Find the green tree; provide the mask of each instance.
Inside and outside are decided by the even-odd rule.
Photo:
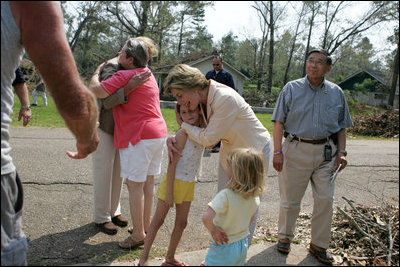
[[[180,1],[177,9],[174,13],[176,18],[177,23],[176,32],[178,33],[176,47],[176,54],[179,58],[180,55],[188,55],[191,51],[190,46],[184,47],[188,40],[192,39],[201,32],[203,37],[207,37],[207,34],[202,26],[204,22],[205,11],[205,7],[213,4],[213,2],[201,1]]]
[[[221,38],[220,45],[220,49],[222,54],[223,60],[228,62],[233,65],[236,66],[236,58],[238,46],[238,38],[231,32],[229,32]]]
[[[376,53],[372,45],[367,37],[365,37],[358,42],[354,44],[351,42],[344,44],[337,50],[335,54],[333,67],[330,73],[326,76],[331,79],[335,82],[339,82],[350,75],[358,71],[365,70],[381,70],[382,68],[379,59],[373,60],[373,57]]]
[[[238,66],[238,69],[247,75],[251,78],[251,82],[254,82],[255,79],[256,65],[257,60],[256,60],[258,48],[258,41],[255,39],[248,39],[238,43],[237,52],[236,62],[236,66]]]
[[[100,2],[96,1],[83,1],[81,2],[63,2],[61,6],[64,13],[64,21],[67,26],[66,33],[70,46],[76,60],[78,69],[81,75],[86,78],[92,74],[97,66],[98,63],[111,57],[115,56],[115,52],[118,51],[114,41],[109,37],[111,34],[111,29],[108,19],[103,18],[104,13],[100,7]]]

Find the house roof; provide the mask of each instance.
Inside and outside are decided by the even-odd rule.
[[[169,72],[175,65],[180,64],[186,64],[190,66],[194,66],[201,63],[214,57],[214,55],[204,56],[205,55],[199,56],[194,56],[192,55],[187,57],[175,60],[174,64],[170,64],[158,67],[152,71],[153,73],[158,74],[168,74]],[[248,77],[228,63],[228,62],[225,61],[222,63],[228,66],[232,69],[239,75],[243,77],[244,79],[248,79]]]
[[[339,85],[339,86],[344,83],[356,76],[364,72],[368,74],[374,78],[382,84],[388,86],[389,80],[384,73],[378,70],[360,70],[349,76],[337,84]]]

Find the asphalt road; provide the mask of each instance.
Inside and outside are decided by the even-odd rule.
[[[107,255],[107,261],[112,261],[115,254],[113,251],[119,250],[117,242],[128,236],[126,229],[121,229],[116,236],[109,236],[99,232],[93,223],[93,190],[91,156],[82,160],[73,160],[67,157],[66,150],[75,150],[75,142],[71,133],[65,129],[20,128],[11,128],[12,157],[24,186],[24,208],[23,217],[24,231],[30,239],[30,248],[28,254],[28,264],[33,265],[57,265],[90,262],[102,255]],[[380,205],[384,202],[399,205],[399,139],[391,141],[350,140],[347,144],[349,166],[338,175],[336,181],[335,204],[341,207],[348,206],[343,196],[359,204],[370,206]],[[202,174],[195,190],[195,199],[191,208],[189,222],[178,248],[179,251],[191,251],[207,248],[209,244],[209,236],[201,221],[201,217],[208,203],[216,193],[217,183],[217,170],[218,154],[211,154],[211,157],[203,157]],[[258,223],[258,231],[276,233],[276,225],[278,213],[279,201],[277,174],[271,165],[268,172],[267,189],[263,196]],[[174,220],[174,210],[171,210],[155,241],[155,246],[166,250]],[[312,195],[309,185],[302,203],[302,212],[311,213],[313,204]],[[121,200],[123,214],[130,218],[127,188],[124,184]],[[164,154],[163,170],[166,169],[167,158]],[[158,176],[156,186],[158,187]]]

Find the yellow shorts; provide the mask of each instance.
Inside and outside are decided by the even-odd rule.
[[[194,199],[194,194],[195,182],[186,182],[178,179],[174,179],[174,192],[173,190],[174,197],[174,201],[176,204],[180,204],[183,202],[192,202]],[[166,174],[165,174],[159,186],[157,193],[158,198],[159,198],[165,201],[166,191]]]

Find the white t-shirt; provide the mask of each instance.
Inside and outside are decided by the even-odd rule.
[[[217,213],[213,221],[215,225],[223,229],[227,235],[229,240],[228,243],[234,243],[246,237],[249,233],[249,227],[251,218],[255,213],[260,203],[259,197],[245,199],[240,195],[231,190],[232,189],[225,188],[218,193],[208,205],[211,208]]]
[[[8,2],[2,0],[1,5],[1,174],[4,175],[15,171],[15,167],[12,161],[11,154],[11,147],[9,143],[10,136],[9,129],[11,122],[11,114],[13,111],[14,96],[12,87],[12,83],[15,78],[15,72],[21,61],[24,51],[21,40],[21,34],[12,14]]]

